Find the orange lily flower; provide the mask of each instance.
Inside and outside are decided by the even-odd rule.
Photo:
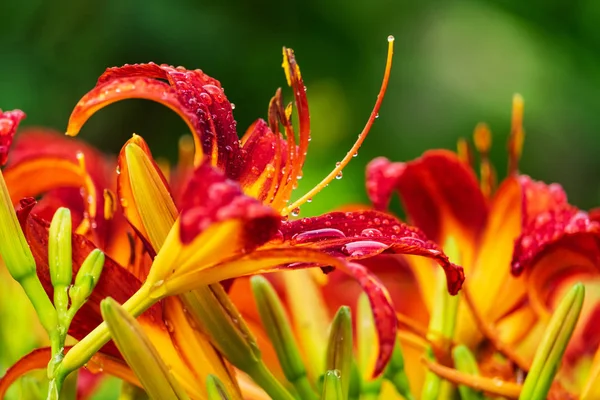
[[[482,374],[498,381],[490,392],[512,398],[518,395],[520,386],[511,386],[510,382],[520,382],[529,369],[544,328],[548,323],[558,301],[573,282],[582,281],[588,288],[581,317],[567,351],[558,379],[550,394],[554,398],[569,398],[570,393],[582,393],[582,378],[600,342],[597,318],[600,308],[600,240],[600,224],[596,213],[589,214],[569,204],[562,188],[557,184],[547,185],[520,174],[517,169],[524,136],[522,125],[523,102],[515,95],[509,149],[509,174],[496,188],[495,171],[488,158],[492,135],[485,125],[478,125],[474,132],[475,145],[480,155],[480,181],[476,175],[467,141],[459,141],[459,154],[445,150],[429,150],[413,162],[391,162],[384,158],[374,159],[367,168],[367,190],[376,210],[386,210],[393,194],[398,193],[409,220],[430,238],[445,247],[463,265],[467,279],[460,297],[455,332],[445,337],[432,326],[436,308],[436,275],[428,260],[411,257],[392,257],[369,260],[366,264],[385,284],[394,300],[400,324],[401,339],[407,350],[407,370],[414,388],[421,388],[426,369],[422,364],[424,345],[430,342],[444,370],[427,361],[429,369],[456,383],[464,383],[464,376],[457,377],[448,367],[453,365],[449,355],[450,347],[463,343],[476,353]],[[352,302],[357,293],[352,284],[335,272],[323,290],[331,307]],[[596,356],[595,367],[597,376],[600,357]],[[403,270],[404,279],[398,280],[398,270]],[[594,380],[592,374],[589,379],[587,393]],[[499,361],[497,353],[502,354],[505,361]],[[504,387],[498,379],[508,382]],[[480,382],[470,381],[476,387]]]
[[[164,359],[192,398],[206,398],[196,383],[211,373],[217,375],[238,398],[240,391],[228,368],[202,332],[189,322],[180,299],[176,297],[196,288],[247,275],[312,267],[335,267],[352,277],[363,288],[373,308],[379,344],[373,374],[381,373],[391,356],[396,337],[397,323],[393,306],[386,289],[361,262],[383,253],[412,254],[437,261],[446,274],[448,292],[457,294],[464,279],[462,268],[450,262],[445,254],[418,229],[406,225],[387,214],[376,211],[340,212],[288,221],[296,208],[335,178],[360,146],[376,117],[389,78],[393,39],[390,45],[383,86],[374,109],[360,138],[336,168],[317,186],[291,205],[287,204],[302,172],[310,135],[308,104],[300,71],[291,49],[283,49],[283,66],[289,84],[293,89],[299,124],[298,145],[291,121],[292,105],[285,106],[279,89],[270,103],[268,123],[259,119],[239,141],[231,107],[219,82],[200,71],[154,64],[132,65],[108,69],[75,107],[66,132],[73,137],[94,112],[113,102],[130,98],[142,98],[160,102],[177,112],[189,126],[195,142],[193,153],[184,144],[179,166],[165,177],[142,138],[135,134],[121,150],[116,171],[105,180],[105,162],[78,142],[62,140],[56,149],[43,148],[33,156],[25,156],[30,146],[16,146],[4,175],[15,202],[22,197],[47,193],[36,207],[32,200],[22,201],[18,215],[37,264],[38,274],[48,292],[52,291],[47,262],[48,216],[58,206],[69,206],[75,196],[80,217],[73,239],[73,266],[76,273],[86,255],[97,246],[108,254],[99,283],[68,333],[81,341],[65,355],[64,363],[88,362],[90,357],[75,349],[103,352],[95,359],[103,364],[102,370],[137,384],[137,379],[121,363],[115,347],[105,344],[110,337],[99,313],[99,301],[110,295],[134,315],[142,314],[139,320]],[[41,364],[39,353],[16,367],[20,372]],[[0,384],[0,394],[18,374],[9,372]],[[44,180],[33,179],[40,170]]]

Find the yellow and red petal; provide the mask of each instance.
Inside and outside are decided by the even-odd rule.
[[[0,109],[0,166],[4,166],[7,160],[9,151],[10,148],[19,123],[25,118],[25,113],[20,110],[16,110],[4,112]]]
[[[402,223],[390,215],[376,211],[358,211],[356,212],[334,212],[311,218],[305,218],[288,222],[283,222],[280,230],[283,236],[283,240],[294,246],[315,248],[333,255],[350,259],[363,259],[372,257],[385,252],[398,254],[423,256],[435,260],[444,270],[447,280],[448,291],[452,294],[456,294],[460,289],[464,280],[464,273],[462,267],[453,264],[435,243],[429,240],[421,230]]]
[[[145,245],[149,253],[154,256],[162,245],[167,234],[177,217],[178,211],[171,196],[169,186],[159,167],[154,160],[146,143],[140,136],[135,135],[126,142],[120,153],[118,163],[119,173],[117,179],[117,192],[124,215]]]
[[[235,220],[242,221],[243,228],[239,233],[239,240],[243,245],[242,251],[248,251],[261,245],[271,239],[278,229],[281,218],[271,207],[265,206],[256,199],[245,195],[238,183],[226,178],[224,174],[205,162],[198,166],[189,182],[182,199],[180,221],[180,237],[183,244],[188,244],[214,224]],[[234,243],[236,238],[230,238]]]
[[[101,276],[89,299],[75,316],[68,333],[77,339],[81,339],[103,321],[100,311],[100,302],[108,296],[112,297],[120,303],[124,303],[128,299],[141,287],[141,282],[134,276],[107,256],[105,262]],[[49,222],[42,219],[30,212],[35,203],[31,202],[19,210],[17,214],[36,263],[38,276],[48,294],[52,299],[53,287],[51,281],[48,263],[48,246]],[[81,235],[74,233],[72,239],[73,276],[75,276],[87,256],[96,246],[90,241]],[[141,318],[158,323],[162,323],[162,312],[160,306],[156,305],[148,310]],[[104,352],[118,357],[119,353],[111,342],[103,348]]]
[[[231,178],[237,178],[241,161],[240,148],[231,104],[227,99],[219,82],[199,70],[187,70],[182,67],[175,68],[170,66],[151,63],[145,64],[126,65],[119,68],[110,68],[100,77],[96,86],[79,101],[70,118],[67,134],[75,136],[90,116],[103,107],[117,101],[133,98],[142,98],[158,102],[176,111],[189,126],[193,134],[196,147],[195,164],[199,165],[205,155],[212,160],[213,165],[218,166]]]
[[[434,150],[424,153],[422,157],[408,163],[394,163],[384,158],[376,158],[367,166],[367,192],[376,209],[385,210],[394,192],[398,192],[410,221],[422,230],[431,240],[442,244],[447,234],[454,236],[468,235],[471,240],[476,239],[484,227],[488,212],[486,200],[481,191],[475,174],[455,153],[444,150]],[[463,232],[454,232],[455,225]]]

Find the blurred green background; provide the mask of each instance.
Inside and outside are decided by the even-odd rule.
[[[344,171],[344,179],[335,182],[301,211],[306,215],[324,211],[344,202],[364,201],[364,165],[379,154],[395,160],[408,160],[433,147],[454,148],[457,138],[470,135],[477,121],[487,121],[494,132],[493,160],[502,176],[506,165],[505,144],[510,122],[511,96],[517,91],[525,97],[525,125],[527,134],[522,170],[536,178],[563,183],[574,204],[587,208],[600,204],[597,152],[600,148],[597,95],[600,84],[600,3],[592,0],[560,1],[556,0],[436,1],[306,1],[302,2],[173,0],[167,1],[0,1],[0,109],[22,108],[28,115],[25,125],[42,125],[64,130],[72,108],[106,67],[148,61],[199,68],[220,80],[235,108],[240,136],[257,117],[265,117],[270,96],[286,82],[281,67],[281,46],[294,47],[307,86],[313,126],[313,138],[300,191],[315,183],[341,159],[364,125],[377,95],[383,72],[388,34],[397,37],[392,79],[379,118],[357,159]],[[156,155],[175,159],[177,137],[187,130],[183,122],[167,108],[140,99],[114,104],[92,118],[80,136],[114,154],[134,131],[146,138]]]

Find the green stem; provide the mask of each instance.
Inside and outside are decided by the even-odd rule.
[[[79,342],[67,353],[60,364],[55,371],[54,378],[63,381],[67,375],[86,364],[96,352],[98,352],[110,339],[110,334],[106,323],[104,321]],[[123,304],[123,308],[128,312],[135,317],[140,315],[159,300],[149,297],[150,288],[144,285],[130,298]]]
[[[293,384],[299,395],[302,400],[314,400],[319,399],[317,395],[314,391],[306,375],[304,375],[294,380]]]
[[[247,371],[252,379],[274,400],[295,400],[293,396],[284,388],[262,361],[259,361],[252,370]]]

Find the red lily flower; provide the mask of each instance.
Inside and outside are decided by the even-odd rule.
[[[99,79],[97,85],[75,106],[66,134],[76,135],[83,124],[94,112],[113,102],[134,97],[157,101],[176,111],[190,127],[195,143],[193,166],[185,156],[172,176],[173,189],[151,155],[149,148],[138,135],[126,142],[119,156],[116,189],[122,212],[149,256],[142,256],[138,245],[132,245],[129,263],[118,264],[109,259],[99,282],[95,294],[99,299],[109,295],[121,302],[127,300],[131,304],[139,298],[166,298],[165,302],[150,309],[140,321],[151,331],[153,340],[172,349],[174,370],[187,363],[196,366],[190,373],[200,374],[201,368],[191,349],[203,343],[183,315],[181,304],[174,296],[198,287],[245,275],[318,266],[338,268],[353,277],[367,294],[374,310],[379,338],[379,353],[374,373],[380,373],[389,359],[396,336],[396,317],[387,291],[368,269],[356,262],[384,253],[420,255],[437,261],[446,271],[449,291],[454,294],[460,289],[464,276],[461,268],[451,263],[443,252],[420,231],[405,225],[389,215],[375,211],[332,213],[317,217],[288,222],[288,214],[332,180],[350,160],[364,139],[377,114],[387,83],[391,66],[391,42],[384,81],[378,100],[365,129],[355,145],[338,165],[319,185],[293,204],[286,206],[302,170],[310,135],[308,107],[303,81],[292,51],[284,48],[284,70],[294,94],[300,129],[298,143],[291,123],[292,105],[284,107],[281,92],[277,91],[269,106],[269,123],[259,119],[239,141],[231,107],[218,81],[197,70],[193,71],[156,64],[131,65],[108,69]],[[23,220],[30,246],[37,249],[38,273],[48,287],[49,282],[44,261],[44,244],[47,240],[47,223],[33,210]],[[75,233],[73,239],[82,254],[74,254],[74,265],[95,246],[108,246],[98,239],[101,224],[92,218],[100,216],[97,196],[94,210],[88,205],[83,217],[92,232],[91,241]],[[85,320],[73,325],[73,337],[82,338],[100,319],[97,300],[91,299],[88,311],[80,313]],[[82,188],[82,175],[88,191],[97,194],[112,187],[95,188],[96,181],[84,167],[75,173],[80,178],[64,183],[68,187]],[[180,337],[180,328],[169,333],[160,315],[161,306],[166,319],[186,327],[188,334]],[[205,357],[218,366],[223,364],[205,348]],[[24,161],[6,170],[7,183],[11,172]],[[67,169],[78,167],[71,161]],[[115,353],[105,346],[106,354]],[[286,138],[278,129],[281,124]]]
[[[474,350],[489,343],[520,369],[527,371],[540,338],[541,328],[546,325],[557,301],[574,282],[582,281],[591,288],[598,287],[600,260],[600,224],[593,216],[569,204],[562,188],[558,184],[546,185],[518,173],[517,168],[523,140],[522,117],[522,100],[517,96],[514,103],[512,128],[509,144],[510,155],[508,176],[495,190],[495,171],[487,159],[492,136],[486,126],[479,124],[475,131],[475,144],[481,155],[481,182],[477,180],[465,141],[459,142],[459,154],[444,150],[427,151],[421,158],[405,163],[379,158],[372,161],[367,168],[367,191],[376,209],[386,210],[393,194],[398,193],[410,221],[440,245],[454,240],[468,279],[459,309],[455,336],[447,338],[455,343],[465,343]],[[395,297],[393,287],[402,287],[395,293],[411,306],[397,306],[402,331],[420,335],[428,341],[433,340],[426,328],[433,310],[435,276],[425,260],[406,256],[402,261],[396,258],[382,259],[374,270]],[[600,297],[597,290],[589,290],[579,324],[567,351],[567,363],[559,381],[570,390],[575,391],[574,367],[591,356],[600,343],[600,336],[596,317],[600,311]],[[352,291],[344,278],[335,274],[332,281],[325,288],[325,295],[335,305],[351,301]],[[484,373],[511,381],[517,379],[512,369],[500,373],[497,362],[480,352],[479,357]],[[415,364],[407,369],[414,387],[419,387],[423,378],[421,370]],[[418,364],[423,352],[420,344],[417,351],[407,350],[407,362]],[[396,279],[398,269],[403,269],[406,277],[401,283]],[[404,344],[415,347],[413,336],[405,336]]]

